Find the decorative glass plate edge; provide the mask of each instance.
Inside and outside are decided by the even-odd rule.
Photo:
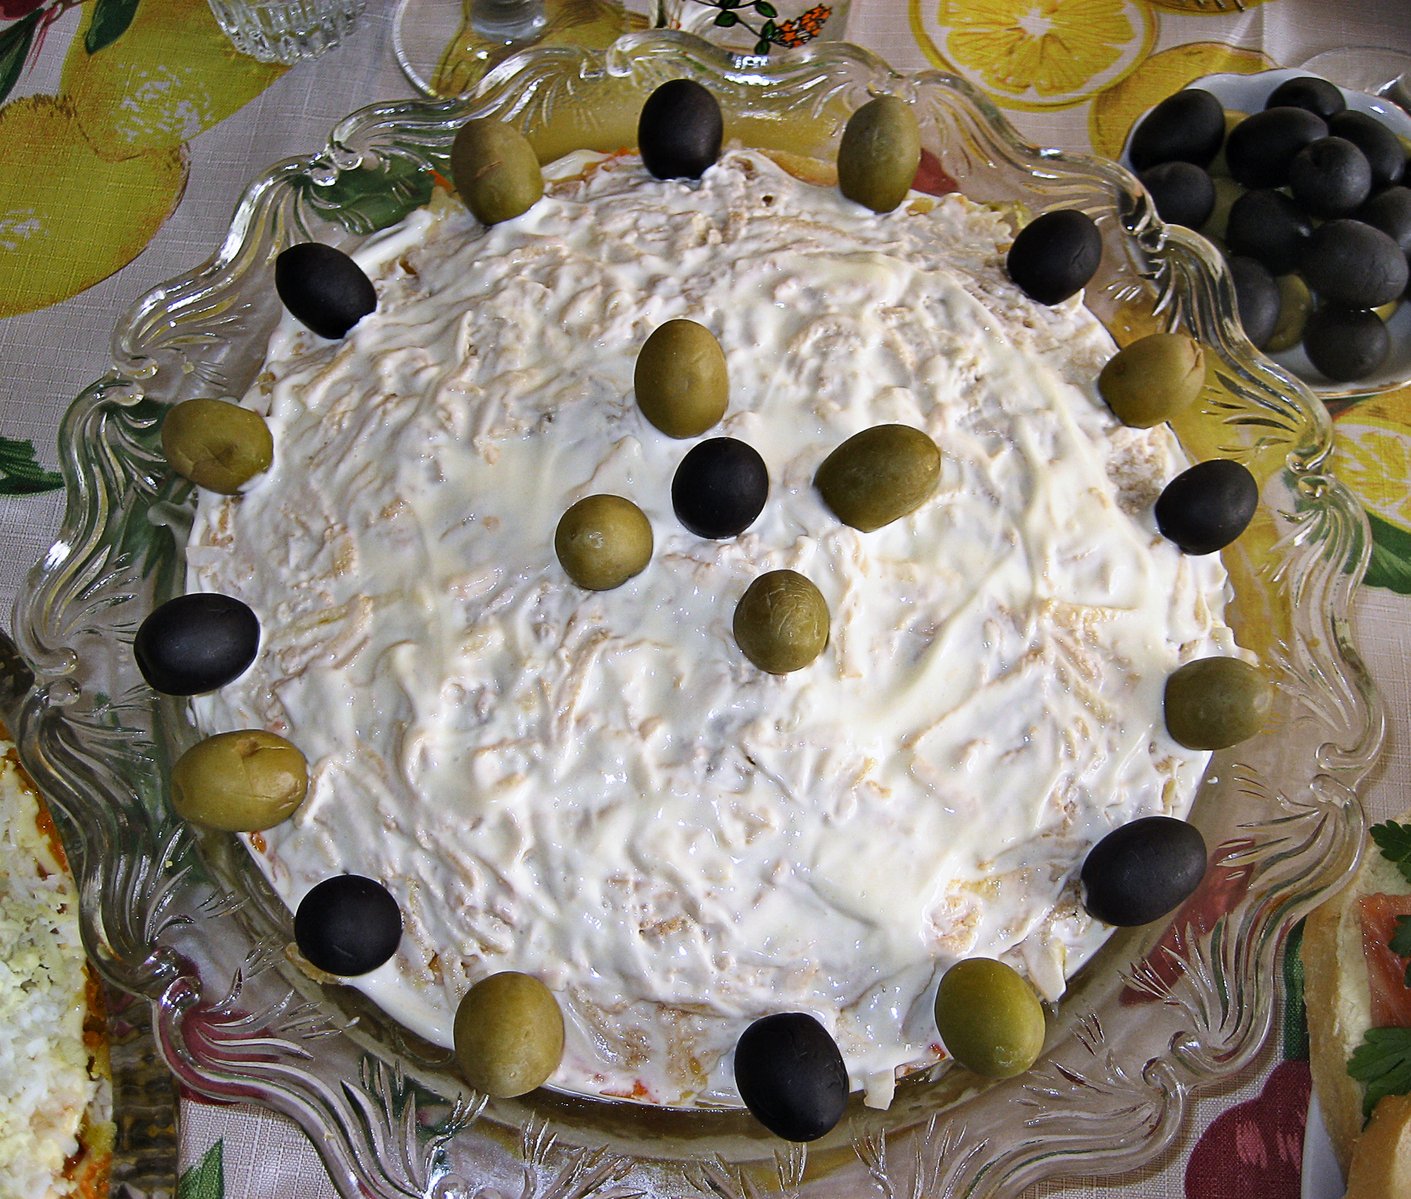
[[[311,1136],[344,1195],[457,1197],[485,1182],[525,1195],[857,1193],[1000,1196],[1063,1173],[1134,1171],[1173,1140],[1194,1094],[1246,1065],[1265,1043],[1276,1012],[1280,955],[1291,925],[1345,879],[1360,852],[1363,820],[1355,795],[1382,741],[1383,711],[1348,636],[1350,601],[1371,549],[1364,515],[1347,491],[1324,471],[1332,440],[1327,415],[1304,388],[1254,352],[1232,320],[1233,290],[1215,251],[1196,236],[1160,225],[1142,189],[1119,166],[1028,146],[968,84],[936,73],[901,75],[856,46],[824,45],[776,68],[735,70],[728,57],[683,34],[632,34],[604,54],[557,49],[531,53],[492,71],[473,100],[371,106],[339,123],[323,154],[278,164],[250,186],[214,259],[138,301],[113,335],[113,370],[77,397],[60,429],[68,504],[60,536],[18,597],[13,627],[35,680],[9,714],[25,762],[53,803],[81,884],[85,944],[106,980],[151,1002],[158,1045],[181,1083],[211,1098],[253,1100],[295,1118]],[[888,1114],[854,1108],[836,1132],[815,1145],[723,1146],[693,1161],[669,1161],[670,1129],[640,1150],[615,1142],[572,1104],[488,1106],[482,1096],[427,1087],[438,1065],[421,1050],[363,1036],[368,1019],[299,982],[276,938],[243,935],[284,915],[231,894],[164,801],[165,765],[179,748],[157,732],[182,725],[179,701],[155,698],[136,675],[127,648],[143,612],[175,588],[189,490],[170,479],[157,445],[161,406],[195,394],[240,394],[250,377],[229,347],[272,318],[272,249],[306,238],[343,242],[388,223],[426,197],[429,166],[443,165],[453,131],[468,115],[497,115],[535,128],[568,111],[581,87],[644,89],[679,74],[743,95],[764,87],[804,107],[821,133],[836,138],[842,116],[871,91],[895,91],[918,102],[941,165],[977,200],[1019,201],[990,185],[1021,174],[1044,181],[1043,206],[1081,206],[1098,216],[1110,258],[1089,299],[1122,340],[1183,322],[1196,329],[1219,361],[1207,400],[1218,442],[1191,451],[1240,456],[1265,480],[1260,517],[1230,569],[1263,597],[1262,611],[1243,612],[1242,640],[1255,640],[1280,679],[1279,728],[1217,758],[1195,819],[1216,848],[1211,890],[1230,902],[1180,912],[1169,929],[1118,935],[1101,960],[1131,954],[1129,970],[1079,975],[1047,1056],[1026,1078],[929,1110],[932,1081],[905,1086]],[[1139,1038],[1101,1014],[1127,999],[1146,1004]],[[1151,312],[1125,328],[1123,313],[1146,292]],[[1222,819],[1222,799],[1238,799],[1243,820]],[[601,133],[590,110],[568,121]],[[242,936],[206,937],[211,926],[242,930]]]

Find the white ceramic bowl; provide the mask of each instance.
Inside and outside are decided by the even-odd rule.
[[[1387,360],[1379,370],[1359,381],[1332,381],[1314,368],[1301,346],[1267,355],[1275,362],[1290,371],[1324,401],[1343,399],[1391,390],[1411,383],[1411,301],[1402,301],[1388,322],[1392,348]],[[1230,111],[1250,113],[1262,111],[1269,96],[1281,84],[1293,78],[1320,77],[1301,69],[1278,69],[1251,74],[1221,73],[1194,80],[1185,87],[1210,91]],[[1373,116],[1411,145],[1411,115],[1387,98],[1340,88],[1350,109]],[[1130,168],[1130,131],[1119,161]]]

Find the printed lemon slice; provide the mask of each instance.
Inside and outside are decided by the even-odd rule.
[[[1089,136],[1094,152],[1109,158],[1119,157],[1131,127],[1147,112],[1162,100],[1198,78],[1217,73],[1251,74],[1274,67],[1273,61],[1258,52],[1220,44],[1202,42],[1178,46],[1147,58],[1127,77],[1096,97],[1089,113]]]
[[[1335,422],[1336,470],[1366,509],[1371,525],[1372,543],[1371,556],[1363,582],[1368,588],[1385,588],[1402,595],[1411,595],[1411,492],[1406,481],[1411,477],[1411,389],[1404,389],[1349,408]]]
[[[236,51],[215,21],[206,0],[163,0],[139,5],[130,26],[112,43],[91,54],[84,45],[87,26],[74,38],[62,68],[61,93],[72,101],[84,130],[100,157],[115,161],[154,149],[168,149],[189,140],[234,112],[267,88],[287,68],[260,62]]]
[[[60,97],[34,95],[15,100],[0,109],[0,144],[5,147],[6,170],[0,173],[0,317],[31,311],[70,297],[107,277],[137,256],[175,208],[184,189],[187,172],[185,147],[150,151],[117,163],[100,158],[85,138],[73,105]]]
[[[1148,54],[1156,30],[1148,6],[1129,0],[938,0],[910,0],[912,30],[928,59],[963,76],[1007,107],[1030,110],[1064,107],[1080,103],[1126,76]]]
[[[1335,421],[1336,472],[1372,515],[1411,533],[1411,444],[1411,387],[1402,389],[1346,409]]]

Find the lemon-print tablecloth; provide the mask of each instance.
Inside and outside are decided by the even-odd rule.
[[[0,603],[6,611],[26,569],[40,558],[59,525],[55,435],[67,402],[105,370],[108,340],[119,313],[146,290],[205,259],[219,242],[245,181],[278,158],[317,149],[339,117],[368,102],[411,94],[392,55],[391,0],[372,0],[357,32],[322,58],[285,70],[241,57],[225,41],[203,0],[0,0],[0,506]],[[1299,64],[1326,50],[1353,45],[1411,53],[1411,0],[854,0],[848,35],[905,70],[938,66],[984,89],[1030,141],[1115,156],[1136,116],[1199,75]],[[1336,467],[1362,498],[1372,522],[1376,553],[1357,608],[1358,638],[1392,714],[1388,751],[1366,800],[1375,816],[1402,809],[1411,769],[1411,387],[1338,406]],[[1162,1199],[1295,1199],[1299,1194],[1309,1085],[1295,974],[1286,1029],[1256,1071],[1199,1103],[1194,1124],[1176,1147],[1144,1175],[1115,1191],[1101,1179],[1036,1187],[1029,1198],[1120,1194]],[[334,1195],[313,1149],[295,1127],[268,1113],[182,1101],[180,1193],[187,1199],[312,1199]]]

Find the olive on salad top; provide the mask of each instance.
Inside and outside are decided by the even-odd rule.
[[[845,196],[879,213],[891,212],[900,204],[911,187],[921,160],[921,142],[919,126],[913,107],[896,96],[879,95],[852,113],[845,127],[837,155],[839,187]]]
[[[451,151],[451,173],[458,194],[475,217],[485,225],[493,225],[521,215],[540,199],[544,190],[543,175],[535,152],[525,135],[506,122],[491,118],[476,118],[467,121],[456,134]]]
[[[174,471],[203,489],[226,495],[236,495],[272,465],[274,453],[273,437],[264,418],[253,410],[226,400],[210,398],[194,398],[177,403],[166,411],[162,424],[161,441],[164,455]]]
[[[474,1088],[495,1099],[520,1096],[542,1085],[557,1068],[563,1054],[565,1035],[563,1015],[554,994],[540,979],[517,971],[503,971],[486,976],[469,988],[458,1005],[453,1024],[454,1057],[461,1074]]]
[[[647,171],[658,179],[697,179],[719,158],[724,134],[723,115],[718,101],[707,88],[693,80],[681,78],[668,81],[655,89],[646,100],[640,113],[637,131],[639,151]]]
[[[284,249],[276,258],[274,279],[277,294],[288,311],[315,334],[329,340],[340,340],[365,316],[376,309],[377,298],[374,286],[357,262],[336,247],[318,242],[302,242]]]

